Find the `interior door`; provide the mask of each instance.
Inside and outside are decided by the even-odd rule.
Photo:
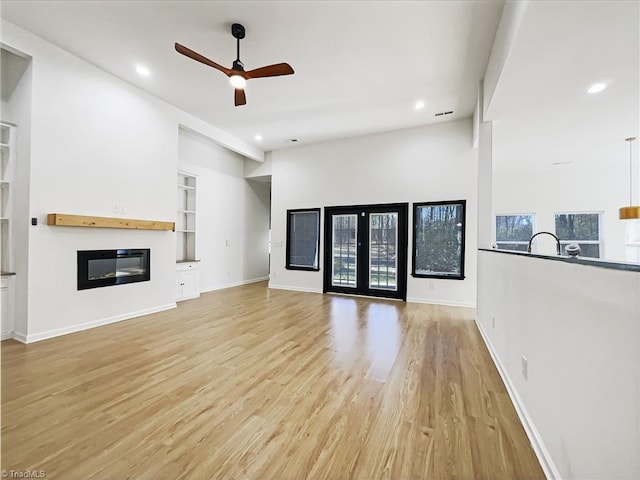
[[[375,205],[334,207],[325,207],[325,248],[324,291],[328,292],[394,298],[406,300],[407,258],[407,220],[408,204]]]

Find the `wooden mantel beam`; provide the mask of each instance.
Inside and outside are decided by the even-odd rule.
[[[175,222],[130,219],[110,217],[104,217],[88,216],[54,213],[50,213],[47,217],[47,225],[56,226],[83,227],[110,228],[130,229],[175,231]]]

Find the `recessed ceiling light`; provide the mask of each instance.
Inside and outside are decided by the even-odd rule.
[[[261,141],[263,137],[259,134],[256,134],[254,137],[255,140],[257,141]]]
[[[595,83],[588,88],[587,92],[591,94],[598,93],[604,90],[607,86],[605,83]]]
[[[140,75],[146,77],[150,75],[150,71],[145,67],[141,65],[137,65],[136,68],[136,72]]]
[[[425,107],[425,102],[421,100],[419,101],[417,101],[414,108],[417,110],[422,109]]]

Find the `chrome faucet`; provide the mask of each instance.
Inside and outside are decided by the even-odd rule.
[[[528,244],[527,251],[529,253],[531,253],[532,246],[532,242],[535,237],[541,234],[547,234],[552,236],[556,241],[556,243],[557,255],[561,255],[561,247],[559,238],[554,234],[550,232],[544,231],[543,231],[533,234],[530,239]]]

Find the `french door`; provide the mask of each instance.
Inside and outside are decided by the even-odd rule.
[[[406,300],[407,256],[407,220],[408,204],[376,205],[335,207],[325,207],[324,278],[324,292],[329,292],[392,298]]]

